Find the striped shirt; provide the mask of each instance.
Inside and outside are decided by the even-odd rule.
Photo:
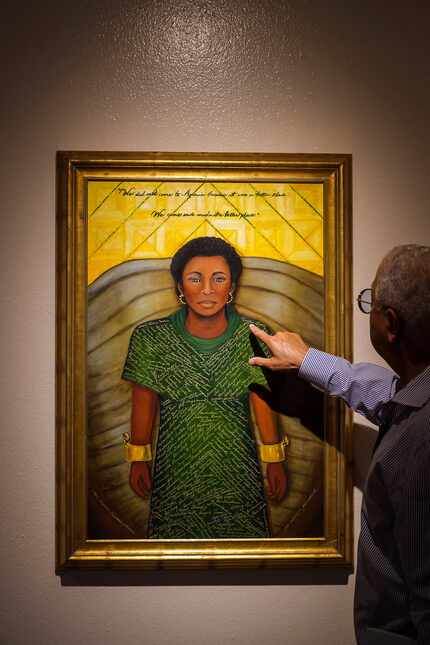
[[[362,414],[380,427],[364,490],[358,551],[354,611],[356,632],[358,643],[366,643],[366,627],[377,628],[414,639],[420,645],[430,645],[430,366],[400,390],[398,376],[389,370],[372,364],[350,364],[347,360],[310,348],[299,370],[299,376],[333,395],[341,397],[351,408]]]

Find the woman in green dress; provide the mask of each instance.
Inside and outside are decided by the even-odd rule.
[[[279,438],[274,415],[266,403],[249,389],[251,384],[266,384],[262,370],[247,363],[253,353],[248,326],[251,322],[263,328],[260,322],[240,317],[232,305],[234,291],[242,270],[241,260],[234,248],[217,237],[194,238],[178,250],[172,260],[171,271],[182,307],[173,315],[139,325],[133,332],[122,377],[133,383],[132,396],[131,439],[126,445],[127,457],[131,463],[130,484],[135,493],[143,497],[151,495],[148,537],[160,539],[260,538],[271,536],[260,460],[267,462],[267,477],[270,497],[279,502],[286,494],[285,454],[284,445]],[[250,421],[250,405],[253,409],[261,440],[259,452]],[[159,428],[154,462],[151,469],[153,435],[159,414]]]

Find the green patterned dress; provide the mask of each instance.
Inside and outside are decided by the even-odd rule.
[[[174,538],[252,538],[269,536],[266,502],[256,444],[250,422],[249,387],[251,383],[266,384],[261,368],[247,364],[253,352],[250,342],[249,322],[253,322],[264,328],[261,323],[240,317],[231,306],[227,308],[228,328],[222,336],[208,340],[198,339],[185,330],[186,307],[172,316],[140,324],[133,332],[123,373],[123,378],[153,390],[158,394],[160,403],[160,422],[153,473],[148,534],[151,538],[165,539]]]

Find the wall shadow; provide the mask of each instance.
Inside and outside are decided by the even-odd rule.
[[[115,571],[100,571],[90,570],[66,571],[60,575],[61,586],[75,586],[113,587],[122,586],[238,586],[261,586],[336,585],[347,585],[349,576],[352,572],[352,567],[343,567],[338,569],[330,569],[314,568],[306,570],[298,568],[290,569],[264,569],[260,568],[231,570],[227,569],[183,570]]]

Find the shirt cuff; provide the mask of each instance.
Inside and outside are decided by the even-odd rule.
[[[334,373],[334,367],[338,357],[316,349],[310,348],[304,358],[298,372],[299,377],[326,391],[330,381]]]

